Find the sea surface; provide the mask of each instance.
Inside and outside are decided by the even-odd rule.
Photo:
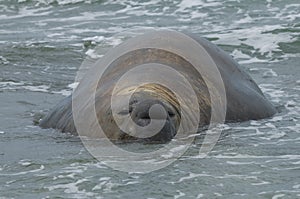
[[[0,0],[0,198],[150,198],[264,198],[268,199],[289,198],[300,198],[300,34],[300,0],[65,0]],[[42,129],[36,125],[39,119],[63,98],[71,93],[78,68],[87,56],[94,56],[94,49],[98,45],[105,50],[122,42],[121,32],[137,29],[157,28],[169,28],[175,30],[191,32],[202,36],[216,44],[234,57],[254,79],[270,101],[276,106],[278,112],[273,118],[225,125],[219,141],[206,158],[199,157],[198,153],[202,138],[197,139],[185,154],[172,164],[160,170],[148,173],[128,173],[115,170],[92,157],[84,147],[78,137],[50,129]],[[155,146],[136,143],[129,143],[124,145],[134,151],[143,148],[155,148]]]

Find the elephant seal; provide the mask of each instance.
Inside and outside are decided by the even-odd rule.
[[[102,137],[96,129],[97,123],[100,124],[107,137],[112,140],[140,140],[165,142],[169,141],[175,136],[179,126],[180,126],[181,112],[182,107],[180,101],[172,91],[163,85],[155,83],[149,83],[134,87],[125,87],[118,91],[117,96],[117,102],[119,110],[116,117],[113,116],[111,104],[111,97],[118,80],[128,71],[136,66],[143,64],[159,63],[170,66],[188,80],[196,95],[198,104],[189,104],[188,108],[192,109],[199,108],[200,118],[197,124],[199,128],[207,126],[210,121],[212,111],[211,98],[207,84],[204,80],[203,76],[183,57],[169,51],[163,49],[149,48],[144,48],[131,51],[122,55],[112,62],[109,67],[104,72],[100,80],[89,84],[90,87],[81,86],[81,93],[85,91],[86,101],[81,102],[77,111],[83,122],[90,120],[90,110],[87,110],[88,101],[95,100],[94,108],[97,115],[97,120],[90,123],[83,128],[92,128],[92,134],[87,135],[93,137]],[[224,85],[226,93],[226,113],[225,122],[238,122],[250,120],[256,120],[269,117],[275,114],[276,111],[272,104],[267,100],[257,85],[253,80],[232,57],[218,47],[207,40],[192,34],[184,33],[203,47],[214,62],[221,75]],[[76,135],[77,133],[74,117],[72,102],[72,98],[76,100],[76,96],[71,95],[59,103],[46,117],[41,120],[39,125],[44,128],[53,128],[61,130],[63,132],[69,132]],[[130,123],[126,126],[134,132],[131,134],[124,133],[117,124],[118,120],[122,120],[123,115],[129,115],[136,125],[143,127],[148,126],[152,119],[159,120],[163,119],[164,123],[159,132],[154,135],[137,138],[135,135],[144,133],[133,129]],[[134,89],[134,93],[130,97],[129,104],[124,104],[124,97],[128,95],[129,91]],[[188,121],[194,122],[195,115],[188,115]],[[155,110],[156,105],[165,108],[163,112],[159,109]],[[95,95],[92,97],[88,95],[95,88]],[[89,77],[86,77],[82,82],[90,82]],[[182,89],[183,95],[188,95],[184,89]],[[133,78],[139,78],[139,73]],[[189,131],[188,126],[184,130]],[[219,96],[212,96],[216,98]]]

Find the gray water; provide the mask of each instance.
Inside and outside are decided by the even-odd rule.
[[[228,1],[216,0],[107,0],[103,1],[87,0],[0,0],[0,198],[177,198],[300,198],[300,107],[299,103],[300,85],[300,5],[298,0],[232,0]],[[204,159],[197,156],[202,141],[196,140],[184,156],[165,168],[148,174],[136,173],[126,173],[114,170],[93,158],[85,149],[79,138],[50,129],[41,129],[34,124],[37,119],[67,95],[71,93],[77,70],[86,56],[93,56],[93,50],[97,44],[105,48],[118,44],[122,41],[116,34],[135,28],[157,28],[164,27],[198,34],[218,45],[234,57],[256,81],[267,97],[280,111],[273,118],[226,125],[220,139],[210,154]],[[151,148],[155,145],[127,144],[130,149]]]

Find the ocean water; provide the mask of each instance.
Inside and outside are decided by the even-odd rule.
[[[300,4],[298,0],[130,0],[0,0],[0,198],[175,198],[300,198],[300,52]],[[279,112],[273,118],[225,125],[221,138],[206,158],[199,157],[200,138],[192,145],[185,155],[167,167],[151,173],[128,173],[115,170],[96,160],[86,151],[79,138],[50,129],[42,129],[35,125],[36,121],[63,98],[71,93],[77,71],[86,56],[94,56],[94,48],[99,44],[104,50],[125,40],[118,33],[134,28],[169,28],[181,31],[188,31],[203,36],[219,46],[233,56],[254,79],[270,101],[275,105]],[[134,149],[156,146],[130,143],[125,146]]]

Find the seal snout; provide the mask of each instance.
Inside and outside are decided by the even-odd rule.
[[[170,107],[169,107],[164,103],[158,100],[147,99],[147,100],[138,101],[131,105],[131,118],[138,126],[146,128],[143,132],[136,132],[137,136],[140,134],[146,134],[142,137],[145,137],[144,140],[153,142],[167,142],[171,140],[176,134],[176,128],[173,119],[175,115],[174,110]],[[157,128],[160,124],[162,128]]]

